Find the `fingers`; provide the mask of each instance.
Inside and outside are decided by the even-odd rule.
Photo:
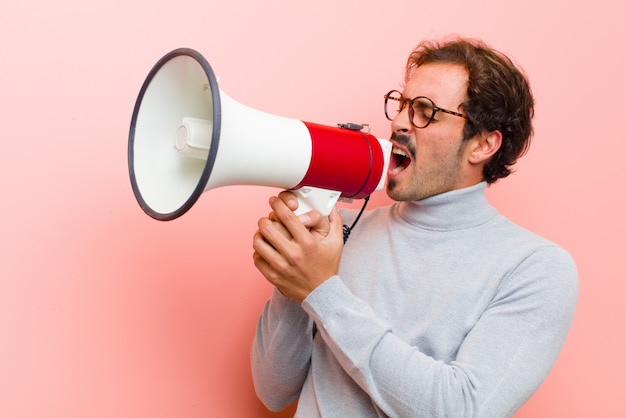
[[[287,191],[283,191],[278,194],[278,197],[291,209],[289,210],[295,211],[298,207],[299,206],[297,198],[295,194],[291,192]]]
[[[291,235],[284,225],[274,216],[274,218],[270,217],[261,219],[258,224],[259,228],[265,230],[270,227],[274,229],[281,234],[286,238],[290,240],[293,239]],[[270,223],[268,226],[262,225],[263,223],[269,221]]]
[[[288,208],[293,212],[298,208],[298,202],[296,196],[292,193],[288,191],[283,191],[278,194],[278,198],[283,201]],[[277,215],[272,211],[268,217],[274,221],[279,221]],[[271,203],[274,198],[270,198],[270,205]]]
[[[269,215],[269,219],[280,224],[285,228],[282,232],[285,237],[304,244],[313,237],[324,240],[331,231],[335,237],[339,236],[343,241],[343,221],[336,206],[327,217],[323,216],[319,211],[314,210],[297,216],[292,211],[297,208],[297,199],[291,192],[281,192],[278,198],[274,197],[270,198],[270,204],[273,210]]]
[[[253,260],[255,266],[258,270],[266,279],[270,283],[275,286],[279,287],[279,277],[276,273],[271,264],[256,251],[253,254]]]
[[[298,206],[295,197],[289,193],[282,193],[277,197],[269,198],[272,211],[266,218],[261,218],[258,222],[258,229],[253,238],[253,259],[256,267],[264,277],[285,295],[300,302],[314,289],[337,272],[343,244],[343,221],[335,208],[327,219],[317,211],[311,211],[297,217],[293,211]]]
[[[274,267],[283,268],[285,263],[282,256],[262,234],[260,230],[255,233],[252,246],[254,251],[253,258],[255,265],[270,282],[275,273]]]
[[[270,198],[270,205],[273,210],[271,218],[274,221],[282,224],[293,238],[297,241],[304,238],[308,233],[308,229],[295,214],[293,210],[297,208],[297,200],[293,194],[287,192],[283,192],[278,196],[282,196],[280,198],[274,197]],[[282,199],[286,197],[287,203]]]
[[[293,231],[302,230],[307,230],[293,213],[292,208],[297,208],[297,199],[290,192],[282,192],[279,198],[275,197],[270,198],[270,203],[272,210],[268,217],[262,218],[258,221],[258,229],[253,238],[254,259],[255,265],[264,275],[267,279],[273,282],[278,276],[276,269],[283,272],[287,268],[287,264],[285,254],[293,250]]]
[[[339,235],[343,238],[343,220],[339,213],[337,207],[335,206],[329,215],[329,220],[331,227],[330,233],[336,236]]]
[[[335,206],[327,219],[317,211],[311,211],[299,216],[295,215],[291,208],[297,207],[297,200],[294,195],[288,192],[283,192],[277,197],[273,197],[269,199],[272,212],[265,218],[261,218],[258,223],[258,230],[255,236],[255,248],[265,260],[275,252],[289,259],[294,251],[301,251],[296,247],[300,246],[305,249],[315,246],[317,241],[329,239],[333,241],[340,238],[343,243],[343,222]]]

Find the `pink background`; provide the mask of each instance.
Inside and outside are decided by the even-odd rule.
[[[389,125],[382,112],[382,94],[399,85],[406,56],[421,38],[453,33],[483,38],[521,63],[529,75],[537,100],[536,135],[530,152],[520,163],[516,174],[489,189],[490,200],[509,218],[563,245],[576,259],[580,274],[580,298],[575,320],[564,350],[547,381],[515,417],[626,417],[624,339],[626,261],[623,240],[626,234],[623,160],[626,105],[623,11],[615,0],[502,2],[497,0],[453,1],[236,1],[24,1],[0,0],[0,118],[3,137],[0,170],[0,417],[270,417],[290,414],[268,414],[253,393],[247,355],[257,316],[270,290],[251,264],[251,237],[274,189],[237,186],[207,192],[185,217],[169,223],[156,222],[142,213],[131,191],[126,162],[128,131],[134,100],[150,68],[166,51],[183,46],[195,48],[205,55],[220,78],[220,87],[239,102],[272,113],[319,123],[370,122],[375,136],[388,137]],[[385,203],[385,196],[376,196],[375,204]]]

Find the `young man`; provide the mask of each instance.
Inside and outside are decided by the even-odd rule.
[[[342,225],[353,223],[354,211],[333,211],[327,220],[314,211],[296,218],[293,212],[298,201],[287,191],[269,201],[273,212],[260,220],[253,241],[255,267],[276,287],[259,320],[251,352],[252,370],[257,394],[269,409],[280,410],[298,398],[297,417],[421,417],[440,416],[503,417],[512,415],[540,386],[556,359],[571,325],[577,297],[577,270],[570,256],[560,247],[511,223],[488,204],[484,192],[488,184],[508,175],[511,167],[527,148],[532,134],[533,98],[526,79],[508,58],[476,40],[457,39],[444,42],[423,42],[409,56],[404,88],[385,95],[385,111],[392,124],[392,158],[388,174],[387,193],[396,203],[364,214],[344,247]]]

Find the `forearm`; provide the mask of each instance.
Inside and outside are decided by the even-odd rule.
[[[393,333],[392,326],[376,316],[365,302],[355,297],[343,285],[338,277],[334,277],[308,297],[302,306],[317,323],[318,331],[342,367],[359,386],[368,393],[374,402],[389,416],[428,416],[430,411],[437,411],[438,396],[443,394],[448,398],[439,400],[446,405],[447,413],[440,416],[465,416],[463,412],[458,413],[457,404],[463,409],[463,402],[453,398],[457,396],[462,400],[466,391],[462,390],[464,380],[462,376],[456,376],[452,379],[446,375],[450,367],[423,354],[416,348],[397,338]],[[440,382],[447,382],[449,387],[444,391],[436,389]]]
[[[345,371],[371,398],[388,416],[498,416],[510,416],[534,391],[546,375],[565,336],[537,329],[545,325],[541,322],[526,324],[527,319],[514,314],[495,312],[486,312],[484,322],[477,324],[467,337],[454,361],[444,362],[425,355],[419,348],[399,338],[389,324],[377,317],[367,304],[355,296],[336,277],[310,295],[304,302],[303,307],[316,322],[319,333]],[[556,337],[536,338],[537,334]]]
[[[284,408],[297,399],[309,369],[314,324],[298,303],[282,295],[275,289],[272,297],[267,303],[258,321],[256,334],[251,347],[251,363],[254,386],[258,396],[269,409],[276,411]]]

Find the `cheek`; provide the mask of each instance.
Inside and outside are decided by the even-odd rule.
[[[438,168],[446,167],[453,161],[457,164],[463,149],[461,140],[450,141],[447,137],[439,136],[441,137],[433,137],[417,143],[416,164],[417,169],[431,171],[437,171]]]
[[[417,142],[415,157],[416,160],[420,166],[429,165],[436,163],[443,160],[445,156],[446,152],[446,146],[445,148],[438,138],[429,138]]]

